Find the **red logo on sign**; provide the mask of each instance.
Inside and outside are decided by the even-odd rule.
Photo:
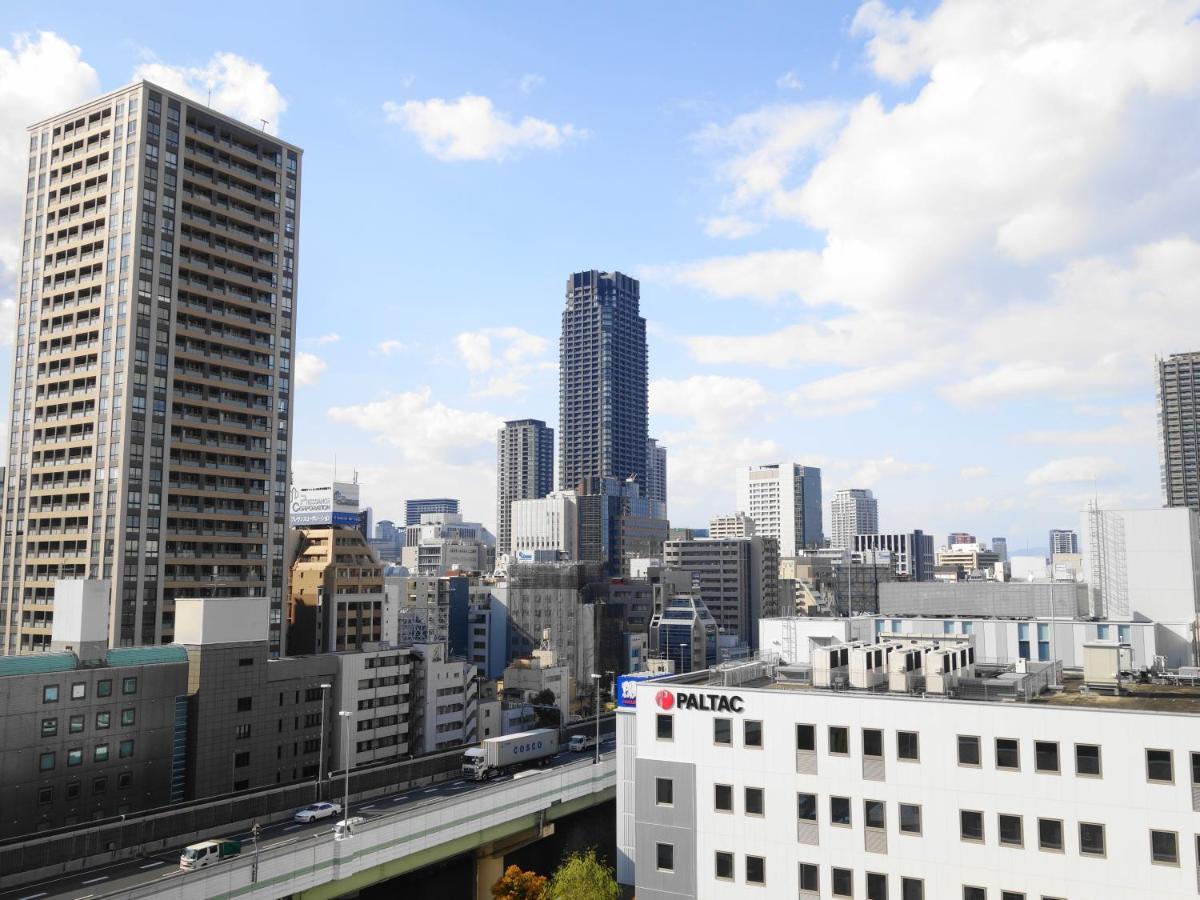
[[[674,705],[674,696],[669,690],[663,689],[656,692],[656,702],[659,708],[666,710],[670,710]]]

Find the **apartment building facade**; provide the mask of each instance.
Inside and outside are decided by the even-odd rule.
[[[554,448],[554,432],[544,421],[532,419],[507,421],[497,434],[497,519],[496,546],[497,554],[508,553],[512,548],[512,505],[514,501],[543,498],[553,490]]]
[[[737,487],[737,508],[755,522],[756,534],[776,538],[779,543],[781,557],[795,556],[807,548],[821,547],[823,540],[821,485],[821,472],[819,468],[791,463],[753,466],[739,471]]]
[[[1157,388],[1159,439],[1159,457],[1163,506],[1186,506],[1200,512],[1200,352],[1186,352],[1157,359]]]
[[[114,646],[168,643],[174,638],[174,598],[199,594],[267,597],[271,650],[279,652],[283,617],[285,494],[291,451],[293,351],[302,150],[153,84],[142,81],[30,126],[15,340],[13,401],[0,570],[0,653],[46,649],[50,643],[55,578],[111,579],[111,639]]]
[[[878,502],[870,489],[843,489],[835,492],[831,502],[830,547],[851,549],[856,535],[877,533],[879,529]]]

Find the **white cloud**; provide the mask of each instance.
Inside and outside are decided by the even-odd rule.
[[[784,89],[798,91],[804,88],[804,83],[794,71],[789,71],[780,76],[776,81],[777,86]]]
[[[359,429],[373,435],[373,442],[399,450],[400,462],[443,462],[449,464],[463,463],[478,458],[480,449],[494,444],[496,431],[502,424],[502,419],[490,413],[454,409],[432,399],[432,390],[426,386],[415,390],[389,394],[379,401],[331,408],[326,412],[333,421]]]
[[[800,416],[844,415],[872,408],[877,404],[880,397],[902,390],[934,373],[940,367],[935,360],[914,359],[887,366],[870,366],[841,373],[806,383],[792,391],[786,398],[787,405]]]
[[[423,101],[407,101],[401,105],[389,100],[383,105],[386,121],[399,125],[416,135],[424,151],[440,160],[485,160],[501,161],[527,149],[555,150],[570,140],[582,137],[584,132],[569,124],[557,125],[541,119],[527,116],[514,124],[506,114],[495,110],[491,100],[483,96],[467,94],[452,101],[436,98]]]
[[[328,367],[327,362],[321,358],[308,352],[301,351],[296,354],[295,369],[295,382],[297,386],[307,386],[315,384]]]
[[[377,344],[377,351],[385,356],[402,352],[406,349],[406,345],[402,341],[395,339],[387,339]]]
[[[961,468],[959,473],[961,478],[968,479],[975,479],[985,477],[990,474],[990,470],[987,466],[979,465],[974,465]]]
[[[734,512],[736,473],[741,468],[784,457],[785,450],[774,440],[732,436],[714,440],[697,440],[693,435],[667,433],[662,436],[669,448],[669,497],[672,523],[694,527],[706,527],[710,516]],[[692,520],[684,520],[680,514],[683,509],[694,511]]]
[[[1030,472],[1025,479],[1027,486],[1038,487],[1104,480],[1123,473],[1124,467],[1110,458],[1086,456],[1053,460]]]
[[[903,461],[890,456],[882,458],[861,460],[855,463],[849,476],[840,480],[849,487],[872,488],[882,481],[898,479],[927,474],[935,468],[929,463],[918,463]]]
[[[1119,410],[1121,422],[1096,428],[1051,431],[1047,430],[1023,432],[1016,437],[1019,441],[1030,444],[1094,446],[1099,445],[1135,444],[1153,445],[1157,442],[1158,436],[1155,407],[1149,404],[1125,407]]]
[[[472,378],[473,393],[477,396],[515,396],[527,390],[527,379],[537,371],[545,371],[555,368],[552,363],[536,360],[546,352],[548,345],[547,339],[514,326],[504,326],[459,333],[455,338],[455,347]]]
[[[157,60],[141,64],[133,74],[134,80],[145,79],[200,102],[209,103],[213,108],[256,127],[261,127],[262,120],[267,120],[266,131],[277,134],[288,103],[273,82],[269,71],[260,64],[230,52],[217,52],[203,65],[172,65]]]
[[[545,84],[545,77],[534,73],[529,73],[522,76],[519,83],[519,87],[522,93],[528,94]]]
[[[1200,4],[1194,1],[1130,5],[1115,0],[1063,0],[1029,5],[944,2],[925,17],[870,1],[856,15],[851,34],[864,39],[871,69],[883,82],[916,84],[909,98],[889,105],[876,93],[849,104],[801,103],[768,105],[702,131],[702,147],[724,154],[715,175],[730,186],[718,218],[751,221],[778,219],[802,225],[816,239],[748,253],[649,267],[646,273],[727,298],[798,302],[809,310],[771,334],[685,337],[693,357],[702,363],[889,365],[911,358],[914,348],[941,359],[964,359],[965,365],[943,368],[941,394],[960,405],[985,404],[1054,390],[1056,396],[1122,390],[1145,382],[1150,356],[1174,348],[1200,325],[1200,260],[1191,230],[1200,200],[1200,155],[1192,112],[1200,98]]]
[[[711,237],[738,239],[749,236],[761,230],[761,224],[747,220],[736,215],[712,217],[703,220],[705,234]]]
[[[307,343],[319,345],[325,345],[340,342],[341,337],[336,331],[318,336],[305,339]]]
[[[685,379],[654,379],[649,386],[649,406],[651,416],[679,417],[689,420],[690,438],[694,440],[699,436],[733,436],[733,430],[762,415],[760,411],[770,403],[770,394],[759,381],[751,378],[710,375],[696,375]]]

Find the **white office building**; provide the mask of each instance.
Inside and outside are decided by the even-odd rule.
[[[830,546],[840,548],[852,548],[854,537],[860,534],[876,534],[879,530],[878,503],[870,489],[844,489],[836,491],[831,501],[831,531]]]
[[[553,561],[573,561],[578,559],[578,499],[575,491],[554,491],[542,498],[517,500],[511,504],[511,556],[514,561],[544,561],[547,553],[554,555]]]
[[[757,535],[778,538],[780,556],[793,557],[808,547],[818,547],[823,543],[821,485],[821,470],[817,468],[790,463],[753,466],[739,471],[737,486],[737,509],[745,513],[754,521]]]
[[[618,881],[634,887],[638,900],[689,898],[866,898],[872,900],[1103,900],[1196,897],[1200,839],[1200,689],[1179,689],[1169,700],[1159,685],[1130,685],[1120,698],[1082,689],[1083,679],[1067,677],[1056,691],[1057,662],[998,668],[977,665],[968,642],[933,644],[894,643],[825,647],[811,667],[772,667],[762,662],[636,683],[634,707],[617,712]],[[1102,683],[1114,656],[1102,650],[1090,678]]]
[[[710,519],[708,537],[714,539],[723,539],[746,538],[755,536],[755,523],[749,516],[742,512],[738,512],[731,515],[716,516]]]

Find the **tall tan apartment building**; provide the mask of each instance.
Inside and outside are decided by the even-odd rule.
[[[105,578],[112,582],[110,639],[115,647],[172,641],[175,597],[208,596],[268,597],[270,650],[279,653],[286,574],[282,566],[292,419],[292,383],[301,149],[144,81],[111,93],[30,127],[17,308],[13,397],[0,571],[0,653],[48,648],[53,617],[53,583],[58,578]]]
[[[330,525],[297,528],[291,532],[290,573],[287,610],[288,648],[291,654],[310,654],[331,651],[362,650],[366,645],[383,640],[385,598],[383,566],[358,528]]]

